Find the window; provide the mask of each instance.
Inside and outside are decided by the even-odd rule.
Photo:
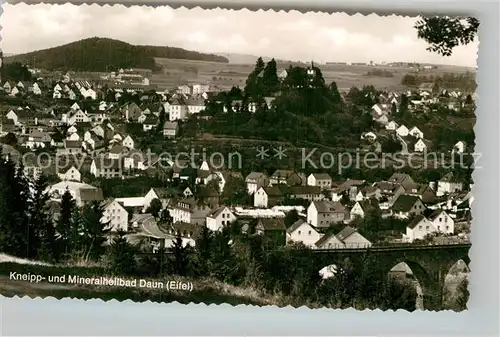
[[[426,226],[426,230],[429,230],[429,226]]]
[[[449,218],[445,217],[444,220],[445,223],[447,223],[447,219]]]
[[[439,221],[440,222],[442,222],[442,218],[440,216]]]
[[[311,235],[312,233],[312,231],[309,231],[308,234]]]
[[[440,230],[440,226],[437,226],[438,232]]]
[[[419,226],[420,231],[422,228],[422,226]]]
[[[298,235],[301,235],[301,231],[298,231]]]
[[[446,226],[446,230],[450,229],[449,228],[449,226]]]

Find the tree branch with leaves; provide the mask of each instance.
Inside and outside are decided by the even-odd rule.
[[[425,40],[430,46],[426,49],[432,52],[436,52],[443,56],[451,56],[454,48],[462,45],[466,45],[474,41],[477,35],[479,26],[479,20],[471,17],[464,18],[436,17],[421,17],[416,23],[414,27],[417,31],[418,38]]]

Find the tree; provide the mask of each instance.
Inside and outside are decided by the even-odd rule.
[[[37,236],[37,230],[30,223],[30,218],[29,211],[31,199],[31,193],[28,180],[24,174],[24,167],[22,161],[19,162],[11,187],[13,187],[12,194],[8,196],[12,203],[10,218],[14,226],[15,231],[18,233],[15,237],[16,240],[14,242],[19,249],[17,255],[23,257],[32,258],[36,256],[36,249],[32,247],[37,247],[39,244],[39,239]]]
[[[73,244],[72,240],[74,236],[74,214],[76,210],[76,202],[69,191],[70,190],[66,190],[61,199],[61,208],[60,212],[59,217],[56,223],[56,231],[58,236],[57,241],[57,249],[55,257],[58,260],[62,258],[65,255],[70,253]]]
[[[84,207],[82,218],[82,232],[81,238],[82,256],[85,261],[92,260],[97,260],[105,253],[105,249],[104,245],[107,240],[107,236],[110,230],[109,226],[109,222],[103,222],[104,209],[96,200]]]
[[[170,214],[169,210],[165,208],[166,209],[162,209],[160,213],[160,217],[159,221],[162,226],[168,226],[172,225],[173,221],[173,217]]]
[[[162,205],[161,201],[157,198],[154,198],[151,202],[146,212],[152,214],[155,219],[158,218],[159,215],[161,210],[162,210]]]
[[[31,234],[29,226],[29,216],[27,204],[29,193],[27,182],[22,172],[22,164],[16,172],[16,165],[9,157],[5,158],[2,153],[2,148],[0,145],[0,251],[17,256],[24,257],[32,253],[28,246]]]
[[[37,250],[37,255],[38,259],[52,262],[54,258],[54,253],[56,250],[56,234],[54,224],[48,208],[48,202],[51,198],[46,191],[48,186],[48,181],[45,175],[41,174],[34,184],[34,185],[30,211],[30,224],[35,231],[33,235],[36,239],[32,242],[33,248]]]
[[[294,224],[298,219],[299,221],[299,215],[297,210],[295,209],[293,209],[287,213],[286,214],[284,219],[284,223],[287,228],[288,228]]]
[[[125,237],[126,233],[122,231],[118,231],[116,236],[113,240],[109,248],[109,262],[108,269],[112,274],[117,275],[133,275],[137,268],[137,262],[135,256],[137,251],[137,247],[129,243]]]
[[[212,255],[213,239],[213,235],[210,229],[205,225],[202,229],[199,237],[197,240],[195,248],[190,257],[189,262],[190,267],[189,268],[191,273],[195,276],[207,276],[210,272],[212,267],[211,263]]]
[[[278,88],[279,83],[279,79],[277,73],[277,66],[276,62],[273,57],[273,59],[272,60],[268,62],[264,70],[263,77],[263,83],[265,87],[266,91],[266,94],[270,94],[275,92]]]
[[[28,68],[24,65],[18,62],[11,63],[4,63],[2,66],[2,80],[7,81],[19,82],[20,81],[32,81],[32,75]]]
[[[479,20],[475,18],[469,17],[466,18],[434,17],[427,18],[423,17],[417,21],[414,27],[417,29],[417,37],[423,39],[431,45],[426,49],[444,56],[451,56],[454,48],[460,45],[466,45],[474,41],[479,27]]]
[[[17,140],[16,135],[10,132],[5,135],[6,136],[1,137],[0,142],[5,144],[13,146],[17,145]]]
[[[226,183],[224,189],[222,193],[222,197],[224,201],[224,204],[231,205],[243,205],[248,204],[249,200],[249,196],[248,194],[246,185],[244,180],[239,178],[234,177],[230,177]]]
[[[172,248],[173,254],[173,262],[172,260],[173,273],[184,277],[187,273],[187,269],[189,261],[189,245],[184,246],[182,238],[180,235],[177,235]]]

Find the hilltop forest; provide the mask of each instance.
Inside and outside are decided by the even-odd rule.
[[[121,68],[141,68],[155,70],[159,69],[155,62],[154,58],[173,58],[228,63],[227,58],[221,56],[201,53],[173,47],[147,46],[142,46],[132,45],[121,41],[105,38],[92,37],[57,47],[11,56],[5,58],[5,62],[19,62],[25,64],[29,64],[33,67],[51,70],[70,70],[79,71],[102,72],[115,70]]]

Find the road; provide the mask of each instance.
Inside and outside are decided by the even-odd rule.
[[[175,239],[174,236],[165,233],[160,230],[158,226],[156,221],[153,216],[152,216],[143,220],[141,224],[140,229],[145,235],[158,239]]]

